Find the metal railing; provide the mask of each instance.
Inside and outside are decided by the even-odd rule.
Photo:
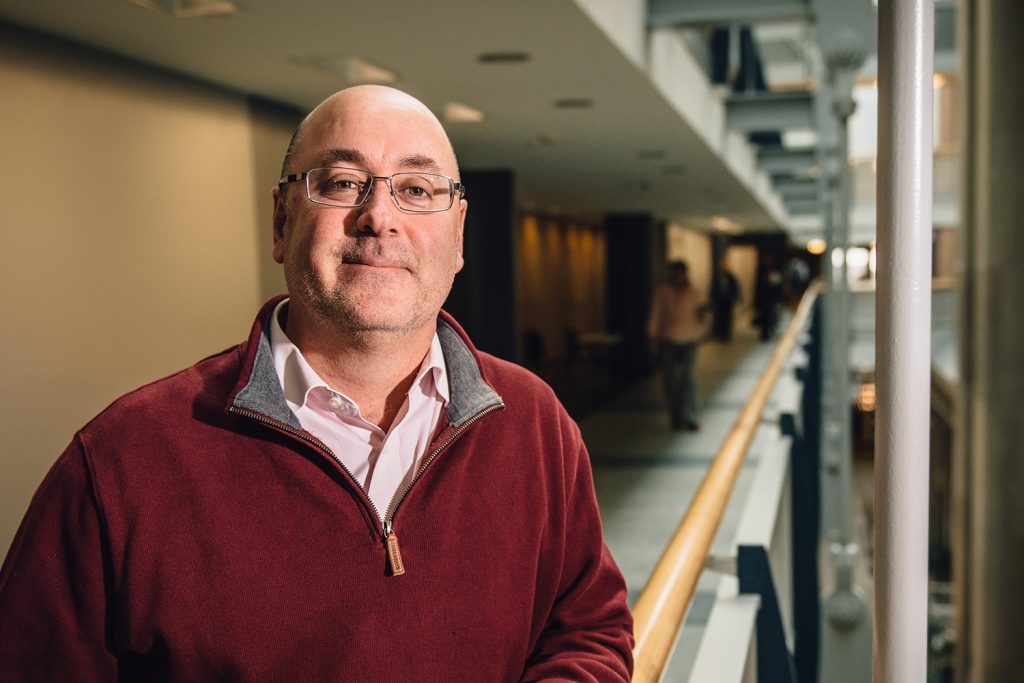
[[[748,450],[776,382],[808,319],[821,288],[816,282],[806,292],[784,334],[708,470],[685,515],[650,576],[634,607],[634,683],[656,683],[663,676],[700,576],[705,567],[709,552]]]

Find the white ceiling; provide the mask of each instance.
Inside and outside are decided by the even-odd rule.
[[[418,97],[440,115],[446,102],[457,101],[486,112],[485,122],[447,125],[463,168],[515,170],[520,202],[526,208],[591,216],[620,211],[644,211],[694,228],[709,229],[714,216],[724,217],[750,231],[781,227],[665,100],[646,74],[624,55],[573,0],[449,0],[369,2],[346,0],[240,0],[241,9],[232,16],[182,19],[139,7],[126,0],[0,0],[0,17],[238,91],[308,109],[330,93],[349,84],[343,76],[313,64],[319,60],[355,56],[398,73],[397,86]],[[531,57],[522,64],[483,64],[477,59],[481,52],[522,51]],[[593,99],[593,109],[559,109],[552,104],[563,98]]]

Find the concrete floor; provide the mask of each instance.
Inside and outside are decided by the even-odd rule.
[[[760,343],[753,331],[742,329],[730,343],[710,342],[702,345],[698,357],[698,378],[702,399],[701,431],[695,433],[671,431],[657,376],[632,387],[579,421],[591,457],[607,542],[626,578],[631,606],[635,602],[662,551],[683,516],[708,467],[771,355],[775,341]],[[701,578],[665,682],[687,681],[720,578],[707,571]],[[711,552],[718,554],[729,552],[757,459],[747,458]],[[754,443],[750,452],[758,452]]]

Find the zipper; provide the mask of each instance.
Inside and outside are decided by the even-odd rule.
[[[299,438],[314,446],[329,456],[349,477],[354,484],[366,495],[366,492],[348,467],[324,444],[307,433],[293,428],[288,425],[267,417],[257,412],[232,406],[228,408],[229,412],[247,417],[271,427],[290,434]],[[379,511],[370,496],[364,496],[378,519],[382,518]]]
[[[415,475],[400,493],[393,497],[389,507],[391,511],[389,519],[393,520],[399,506],[411,488],[437,456],[473,424],[488,414],[505,407],[503,402],[490,405],[471,417],[458,428],[440,445],[428,455]]]
[[[404,563],[402,559],[397,537],[393,532],[392,523],[392,519],[390,517],[383,522],[385,537],[385,542],[387,557],[392,576],[398,576],[404,574],[405,570]]]
[[[393,519],[400,505],[412,487],[419,479],[436,457],[471,426],[488,414],[505,407],[503,401],[486,407],[471,417],[459,427],[441,444],[428,455],[414,476],[399,494],[393,497],[389,506],[390,514],[385,517],[382,526],[383,536],[389,570],[392,576],[399,576],[405,573],[405,566],[401,554],[397,536],[393,529]],[[382,517],[377,507],[347,466],[324,444],[307,433],[296,429],[251,410],[232,406],[227,409],[231,413],[241,415],[295,436],[318,448],[336,462],[362,492],[379,520]]]

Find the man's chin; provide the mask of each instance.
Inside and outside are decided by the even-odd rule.
[[[423,317],[410,314],[398,314],[395,308],[386,309],[382,307],[358,307],[354,309],[348,308],[334,312],[331,318],[339,327],[351,333],[362,334],[378,333],[383,334],[407,334],[421,327],[426,322]]]

